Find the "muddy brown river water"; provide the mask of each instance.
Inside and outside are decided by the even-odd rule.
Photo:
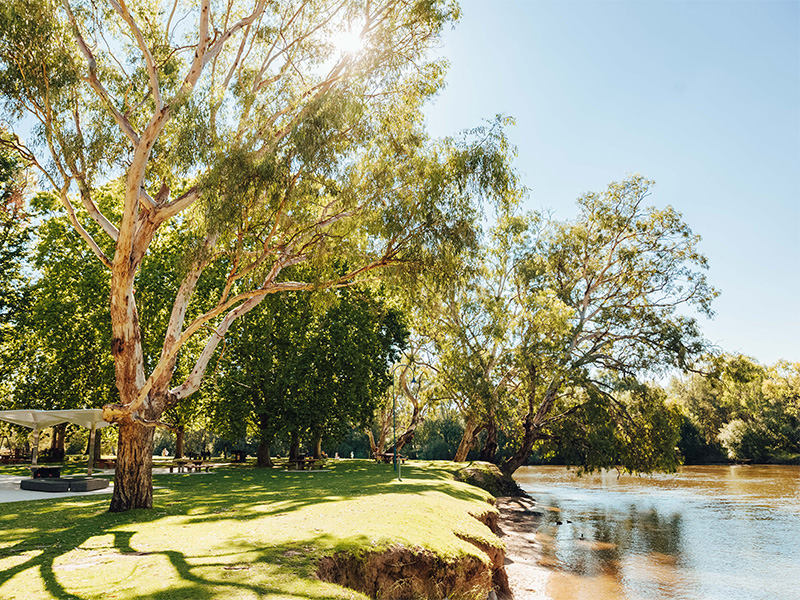
[[[539,588],[528,598],[538,600],[800,600],[800,466],[706,466],[681,468],[677,474],[636,477],[609,472],[580,478],[562,467],[523,467],[514,476],[522,487],[535,498],[545,513],[534,537],[542,569]]]

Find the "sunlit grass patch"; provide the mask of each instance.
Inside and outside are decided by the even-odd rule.
[[[290,598],[366,598],[356,592],[315,579],[318,559],[336,552],[372,552],[398,545],[429,550],[444,558],[482,554],[467,538],[500,544],[490,531],[470,514],[479,516],[493,510],[484,491],[452,480],[450,463],[412,463],[403,468],[403,481],[397,481],[391,465],[376,465],[368,461],[335,461],[326,473],[297,473],[242,467],[222,468],[209,475],[194,476],[155,475],[154,509],[112,514],[106,511],[108,498],[87,496],[0,505],[0,598],[119,598],[123,599]]]

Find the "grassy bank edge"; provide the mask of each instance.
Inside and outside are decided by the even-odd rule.
[[[429,552],[451,564],[470,556],[488,565],[492,560],[478,546],[499,549],[503,544],[482,521],[495,512],[489,493],[453,479],[453,473],[464,466],[446,462],[411,462],[403,468],[403,482],[397,481],[391,466],[356,460],[333,461],[325,473],[295,473],[242,466],[220,468],[209,474],[155,475],[155,509],[113,515],[107,512],[108,496],[75,497],[0,505],[0,597],[7,598],[219,598],[365,598],[350,590],[319,581],[314,575],[320,558],[342,552],[364,557],[399,546]]]

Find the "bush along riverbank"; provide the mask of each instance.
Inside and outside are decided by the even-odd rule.
[[[324,472],[290,472],[246,466],[220,467],[210,473],[155,474],[154,510],[107,513],[107,496],[79,496],[0,504],[0,597],[33,599],[65,597],[135,599],[150,598],[193,599],[310,597],[320,599],[413,598],[483,600],[491,595],[505,597],[509,592],[504,566],[504,546],[497,534],[498,513],[492,494],[454,478],[467,464],[413,461],[403,467],[403,480],[398,482],[391,465],[378,465],[366,460],[330,461]]]

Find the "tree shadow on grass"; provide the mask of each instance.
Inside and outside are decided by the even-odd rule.
[[[0,559],[34,553],[30,558],[0,571],[0,586],[10,581],[13,577],[30,569],[38,569],[44,588],[55,598],[82,600],[82,597],[69,592],[59,583],[55,570],[55,562],[61,556],[83,544],[92,537],[105,534],[110,527],[154,520],[159,517],[146,511],[136,511],[135,515],[128,513],[114,515],[105,511],[105,500],[98,500],[77,502],[71,497],[49,502],[40,501],[20,502],[13,503],[20,511],[19,519],[23,520],[27,535],[13,544],[0,549]],[[85,514],[90,509],[94,514],[94,522],[87,527]]]
[[[107,594],[99,591],[77,593],[68,589],[76,587],[59,581],[57,561],[60,557],[81,546],[91,538],[101,535],[111,535],[113,552],[102,555],[107,559],[130,556],[143,557],[161,556],[167,559],[177,577],[164,581],[163,589],[142,594],[122,592],[125,597],[136,599],[204,600],[214,598],[239,597],[248,593],[256,597],[305,598],[323,600],[343,598],[346,593],[330,593],[305,589],[299,595],[291,591],[291,584],[296,583],[298,578],[312,578],[307,560],[292,560],[293,556],[301,554],[302,550],[293,551],[292,547],[302,548],[331,546],[333,542],[327,534],[305,539],[296,540],[290,545],[283,544],[261,548],[239,547],[226,556],[201,557],[195,564],[182,552],[167,548],[143,552],[136,549],[131,541],[136,531],[118,529],[132,524],[154,521],[159,518],[151,511],[136,511],[135,518],[118,520],[110,512],[93,516],[95,527],[88,527],[83,523],[50,531],[38,527],[33,540],[27,539],[0,551],[0,558],[42,550],[42,552],[0,572],[0,587],[17,575],[31,569],[37,569],[44,589],[51,597],[68,600],[85,600]],[[270,571],[267,577],[225,577],[226,570],[236,571],[254,568],[259,565]],[[252,559],[246,564],[225,561],[241,555]],[[284,588],[272,581],[288,582]],[[330,584],[317,584],[323,588]]]
[[[314,598],[340,598],[333,588],[330,594],[305,590],[299,597],[291,588],[300,580],[312,578],[308,556],[302,557],[306,544],[315,552],[337,545],[326,533],[260,548],[245,545],[226,556],[215,553],[202,554],[203,540],[199,540],[200,554],[190,558],[167,542],[147,552],[137,552],[131,541],[137,526],[155,523],[161,518],[180,517],[188,524],[234,519],[238,522],[299,510],[308,506],[385,494],[414,494],[437,491],[462,500],[484,499],[483,493],[462,485],[444,485],[442,480],[451,478],[448,469],[409,464],[403,468],[403,482],[397,482],[391,465],[376,465],[361,461],[346,462],[324,473],[301,473],[254,469],[221,469],[208,475],[175,477],[155,475],[154,509],[107,513],[107,497],[77,497],[0,505],[0,560],[16,556],[25,558],[0,572],[0,586],[30,569],[38,570],[44,588],[52,597],[81,600],[101,595],[93,592],[81,597],[67,588],[78,589],[66,579],[59,580],[59,558],[78,548],[91,548],[90,538],[111,535],[112,541],[111,563],[119,556],[164,556],[178,576],[173,580],[164,581],[164,589],[140,596],[135,589],[125,592],[128,598],[183,599],[204,600],[208,598],[244,595]],[[270,576],[246,577],[225,561],[239,555],[252,557],[250,569],[270,569]],[[297,561],[292,560],[292,544],[299,545]],[[369,546],[369,541],[348,538],[348,542]]]
[[[296,598],[300,600],[341,600],[346,597],[352,598],[352,591],[339,589],[331,584],[316,583],[317,591],[304,586],[301,590],[292,590],[292,583],[300,579],[310,580],[314,577],[305,559],[292,560],[308,548],[329,546],[334,542],[328,534],[295,541],[291,547],[284,545],[261,548],[241,548],[235,554],[254,555],[249,563],[229,563],[222,560],[192,564],[182,553],[174,551],[154,552],[167,558],[179,577],[159,592],[130,596],[131,600],[205,600],[213,598],[242,597],[249,594],[259,598],[278,597],[282,599]],[[226,569],[245,574],[237,579],[225,578],[224,574]],[[268,576],[252,574],[260,565],[267,566],[270,571]],[[363,538],[359,542],[365,546],[369,541]],[[287,585],[281,586],[279,581],[287,581]],[[208,573],[219,573],[214,577]],[[328,593],[325,588],[333,590]]]

